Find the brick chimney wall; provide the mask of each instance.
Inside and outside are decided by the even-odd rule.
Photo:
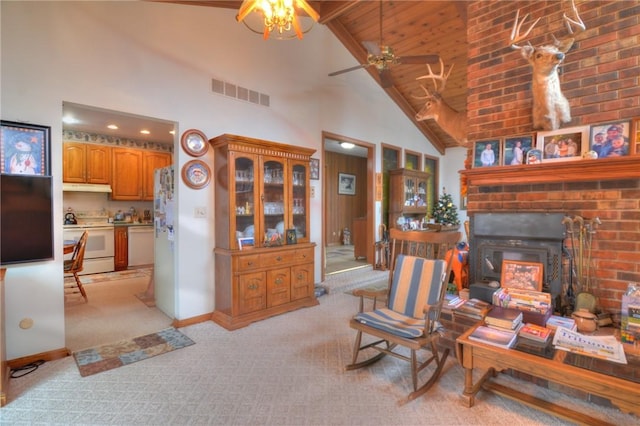
[[[470,160],[474,141],[530,134],[536,136],[532,127],[531,88],[532,73],[528,63],[519,52],[510,48],[509,38],[517,9],[523,14],[530,13],[529,22],[542,17],[528,38],[533,45],[553,43],[552,34],[559,38],[567,37],[567,31],[562,21],[562,12],[570,12],[570,1],[476,1],[468,4],[468,94],[467,113],[469,125]],[[640,283],[640,179],[633,177],[628,179],[532,184],[468,186],[468,215],[480,212],[558,212],[590,218],[598,217],[603,221],[593,239],[592,261],[596,271],[592,291],[598,299],[598,305],[607,312],[619,313],[622,295],[630,282]],[[587,27],[586,31],[575,35],[576,41],[566,56],[560,78],[563,92],[571,104],[572,120],[562,128],[640,118],[640,1],[577,1],[578,10]],[[640,169],[640,148],[635,153]]]

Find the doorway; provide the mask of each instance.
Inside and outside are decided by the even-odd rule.
[[[323,201],[322,269],[321,280],[324,281],[330,261],[328,254],[332,256],[338,251],[341,261],[349,259],[353,261],[343,263],[346,270],[373,264],[374,260],[375,224],[375,158],[376,148],[374,144],[323,131]],[[340,189],[340,177],[348,179],[350,184],[354,184],[354,190],[344,191]],[[332,268],[329,273],[337,273],[341,270]]]

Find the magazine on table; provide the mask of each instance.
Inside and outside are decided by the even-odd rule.
[[[498,329],[487,326],[480,325],[467,337],[472,340],[503,348],[507,349],[512,347],[516,340],[517,336],[517,332],[504,329]]]
[[[627,364],[626,358],[622,344],[613,336],[588,336],[562,327],[558,327],[554,335],[553,344],[556,348],[582,355],[594,357],[622,364]]]

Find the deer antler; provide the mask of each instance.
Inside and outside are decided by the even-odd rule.
[[[563,19],[570,34],[573,34],[572,24],[575,25],[583,31],[587,28],[584,23],[581,19],[578,13],[577,8],[574,0],[571,1],[573,14],[575,15],[575,19],[570,18],[565,12],[563,15]]]
[[[518,9],[512,30],[510,38],[511,48],[516,49],[521,49],[521,46],[518,45],[519,42],[528,36],[540,19],[539,17],[536,21],[532,23],[528,29],[524,34],[520,35],[520,31],[522,26],[527,19],[529,14],[525,15],[519,23],[519,15],[520,9]]]
[[[416,80],[429,78],[433,81],[435,89],[435,93],[442,93],[445,88],[447,80],[453,68],[454,64],[452,64],[445,76],[444,71],[445,67],[441,57],[439,60],[441,69],[439,74],[434,74],[429,64],[427,66],[429,73],[428,75],[424,75],[416,78]],[[421,85],[427,94],[431,96],[429,92],[425,87]],[[436,81],[441,81],[441,86],[439,89]]]

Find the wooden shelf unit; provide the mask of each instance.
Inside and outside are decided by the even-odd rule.
[[[396,169],[390,171],[390,180],[389,184],[390,192],[389,215],[389,227],[400,227],[397,222],[399,218],[403,217],[408,220],[421,222],[428,215],[427,188],[429,173],[407,169]]]
[[[314,245],[309,238],[309,181],[310,159],[315,150],[233,135],[225,134],[209,140],[214,149],[215,202],[218,209],[215,220],[216,232],[215,265],[215,308],[211,320],[231,331],[246,326],[253,322],[299,308],[317,305],[314,288]],[[285,234],[292,230],[296,236],[296,243],[288,244]],[[253,238],[252,244],[240,247],[238,238]]]

